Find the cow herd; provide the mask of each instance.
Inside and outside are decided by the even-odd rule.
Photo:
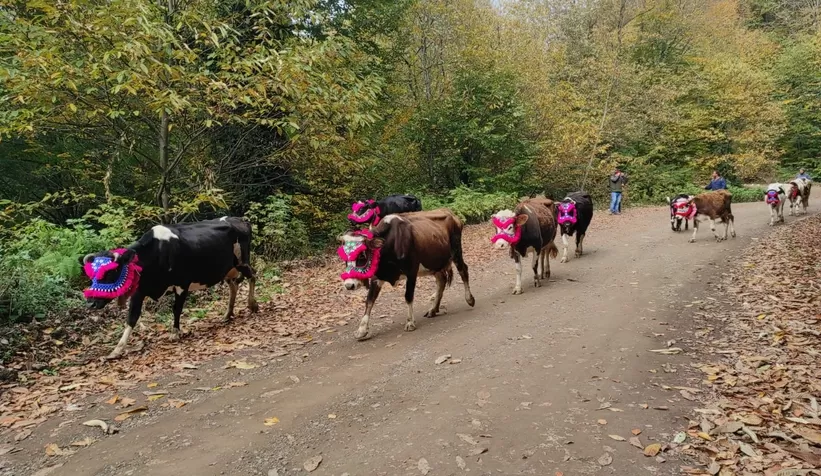
[[[247,306],[251,312],[259,311],[255,296],[255,272],[250,264],[251,224],[242,218],[224,217],[200,222],[155,226],[129,247],[86,255],[79,260],[92,285],[84,291],[88,308],[101,309],[114,300],[121,306],[129,303],[127,323],[120,340],[107,358],[116,358],[122,354],[141,314],[145,297],[156,300],[168,293],[174,294],[172,338],[178,338],[180,318],[189,293],[225,282],[230,290],[226,321],[232,318],[239,284],[246,279],[249,283]],[[452,284],[455,267],[462,281],[465,299],[469,306],[475,306],[462,246],[463,223],[451,210],[444,208],[423,212],[420,200],[410,195],[393,195],[378,201],[368,200],[354,203],[349,217],[350,230],[342,235],[337,253],[345,265],[341,277],[345,289],[351,291],[363,287],[368,289],[364,313],[354,334],[358,340],[369,338],[371,312],[385,282],[393,285],[405,278],[406,332],[416,329],[413,305],[418,277],[434,276],[437,288],[425,317],[435,317],[439,312],[444,289]],[[575,235],[575,257],[582,257],[584,239],[593,216],[593,200],[586,192],[572,192],[559,202],[544,198],[527,198],[510,209],[498,211],[490,218],[496,233],[489,239],[495,248],[509,250],[516,272],[513,294],[522,294],[522,262],[531,251],[535,288],[550,277],[550,257],[555,258],[560,254],[555,241],[558,233],[562,240],[562,262],[568,262],[568,239]],[[708,220],[717,241],[726,240],[729,232],[735,238],[734,219],[731,208],[732,196],[727,190],[718,190],[694,196],[682,194],[668,199],[672,231],[687,230],[692,219],[694,232],[689,242],[695,241],[700,221]],[[807,179],[797,179],[785,184],[770,184],[764,199],[771,211],[771,225],[783,219],[783,207],[788,200],[791,214],[806,213],[811,185]],[[715,220],[725,223],[723,237],[715,231]]]

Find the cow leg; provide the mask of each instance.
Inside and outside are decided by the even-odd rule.
[[[229,296],[228,307],[224,319],[225,322],[230,322],[234,316],[234,310],[236,298],[238,290],[238,285],[236,281],[232,279],[227,281],[229,288]]]
[[[472,308],[475,304],[475,299],[470,290],[469,275],[468,267],[464,260],[463,256],[461,240],[461,232],[458,234],[454,234],[450,236],[451,255],[461,279],[462,279],[465,292],[465,299],[468,305]]]
[[[534,287],[541,287],[541,284],[539,272],[538,273],[539,263],[543,250],[535,250],[534,248],[534,252],[532,260],[532,266],[534,274]]]
[[[568,260],[567,253],[568,243],[568,239],[566,234],[562,232],[561,236],[563,245],[563,254],[560,262],[565,264]]]
[[[784,202],[783,199],[780,203],[779,214],[779,221],[783,223],[784,221],[785,223],[785,219],[783,211],[784,207]]]
[[[577,233],[576,240],[576,248],[575,257],[578,258],[582,256],[583,252],[583,242],[585,235],[584,233]]]
[[[105,359],[114,359],[120,357],[129,340],[134,327],[135,327],[140,317],[145,296],[140,293],[138,290],[131,298],[129,302],[129,308],[127,322],[120,340],[113,350]]]
[[[416,329],[415,319],[413,313],[413,301],[416,283],[417,276],[415,274],[407,276],[405,295],[406,303],[408,307],[408,315],[405,327],[405,331],[412,331]]]
[[[549,278],[549,271],[546,271],[546,269],[549,270],[548,254],[546,251],[541,254],[540,260],[541,259],[540,265],[541,265],[540,273],[541,279],[545,279]]]
[[[353,335],[359,340],[363,340],[367,338],[369,331],[369,321],[373,306],[381,290],[382,285],[382,281],[381,281],[375,279],[371,280],[366,301],[366,306],[365,313],[361,319],[357,330]]]
[[[732,213],[730,213],[732,212],[728,213],[728,218],[729,222],[728,224],[730,231],[731,236],[734,238],[736,237],[736,233],[734,227],[734,217]],[[726,228],[725,230],[725,240],[726,238]]]
[[[699,221],[696,216],[693,219],[694,229],[693,234],[689,240],[690,244],[696,241],[696,237],[698,229]]]
[[[716,220],[713,218],[709,218],[710,222],[710,228],[713,233],[715,238],[717,242],[721,242],[721,238],[716,231]]]
[[[514,257],[516,273],[516,278],[515,285],[513,293],[515,295],[522,294],[522,264],[521,262],[523,257],[516,251],[514,249]]]
[[[774,206],[772,205],[770,205],[770,221],[769,225],[772,226],[774,225],[775,221],[776,210]]]
[[[255,298],[255,294],[256,276],[255,272],[250,265],[243,265],[236,267],[249,282],[249,291],[247,303],[247,306],[251,313],[255,313],[259,311],[259,306]]]
[[[433,306],[426,312],[425,317],[429,318],[433,318],[439,313],[439,309],[441,302],[442,297],[446,286],[447,279],[443,273],[436,273],[435,276],[437,285],[437,289],[435,293],[435,298]]]
[[[171,341],[175,341],[179,340],[180,328],[180,320],[184,305],[188,296],[189,292],[185,290],[182,290],[175,294],[175,298],[173,306],[173,313],[174,321],[172,331],[170,338]]]

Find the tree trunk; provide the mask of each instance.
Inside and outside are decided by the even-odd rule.
[[[168,153],[169,118],[167,112],[163,111],[161,117],[161,121],[159,129],[159,161],[162,173],[161,185],[158,193],[160,205],[162,206],[166,216],[170,207],[170,193],[168,189],[170,169]]]

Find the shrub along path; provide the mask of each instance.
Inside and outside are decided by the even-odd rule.
[[[193,474],[294,474],[299,467],[313,468],[321,456],[316,474],[450,474],[463,466],[482,471],[594,474],[607,466],[618,474],[679,473],[679,464],[712,472],[712,460],[699,461],[702,436],[678,417],[690,413],[695,401],[712,393],[701,385],[704,358],[693,345],[704,340],[703,329],[692,325],[694,312],[710,312],[708,301],[717,273],[752,237],[766,236],[768,215],[761,203],[735,206],[739,239],[717,245],[704,230],[698,244],[687,244],[687,236],[670,232],[665,209],[635,209],[620,217],[596,216],[587,241],[588,256],[564,265],[552,260],[553,278],[547,286],[535,290],[528,275],[524,296],[511,296],[513,264],[504,254],[489,251],[489,226],[468,227],[464,244],[478,306],[468,310],[458,284],[444,298],[451,312],[433,320],[420,319],[417,332],[401,332],[405,309],[401,289],[386,289],[375,308],[375,336],[367,342],[354,342],[350,322],[361,314],[363,295],[342,293],[338,278],[340,263],[331,259],[324,265],[286,272],[280,284],[286,292],[274,296],[259,316],[242,316],[229,326],[219,324],[218,313],[184,326],[191,334],[179,343],[166,342],[164,326],[147,319],[124,359],[109,363],[99,362],[118,338],[118,320],[100,322],[98,333],[75,338],[78,344],[53,342],[72,333],[41,330],[37,352],[23,355],[13,364],[21,381],[0,386],[0,466],[12,474],[29,474],[40,468],[62,474],[180,473]],[[113,438],[100,428],[81,425],[96,419],[121,432]],[[426,278],[417,296],[423,303],[433,288]],[[777,463],[796,466],[798,460],[782,457]],[[50,371],[26,370],[45,362]],[[684,432],[684,443],[673,443],[679,432]]]

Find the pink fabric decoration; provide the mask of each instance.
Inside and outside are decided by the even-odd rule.
[[[779,192],[775,190],[770,190],[767,192],[766,199],[766,203],[770,205],[778,205],[779,202],[780,204],[780,200],[778,196]]]
[[[380,210],[378,206],[369,209],[363,214],[361,214],[362,209],[374,203],[374,200],[369,200],[366,202],[357,202],[351,205],[353,213],[348,215],[348,219],[353,222],[359,224],[367,223],[372,221],[372,225],[376,226],[380,220],[379,216]]]
[[[515,244],[521,239],[521,227],[515,225],[516,220],[516,216],[503,220],[495,216],[491,218],[493,223],[501,232],[491,237],[491,242],[495,243],[499,240],[504,240],[511,244]],[[513,224],[514,232],[512,235],[505,232],[506,229]]]
[[[691,219],[695,216],[696,212],[696,207],[694,203],[689,201],[685,199],[679,199],[672,204],[675,210],[675,215],[679,217],[687,219]]]
[[[135,254],[134,258],[130,263],[124,264],[124,268],[116,283],[105,284],[99,283],[108,271],[118,268],[120,265],[113,259],[94,270],[93,261],[85,263],[83,268],[86,275],[92,280],[92,286],[84,291],[84,297],[90,298],[115,299],[123,296],[129,297],[135,293],[139,283],[140,275],[142,268],[139,264],[138,256]],[[120,255],[125,253],[126,249],[116,249],[111,252]]]
[[[577,213],[575,203],[571,202],[561,202],[558,206],[558,211],[559,211],[557,220],[560,225],[567,223],[574,224],[577,222]]]
[[[356,259],[361,253],[369,251],[366,244],[363,242],[356,245],[354,241],[344,242],[337,250],[339,258],[350,267],[340,275],[341,280],[352,279],[364,280],[373,278],[377,270],[381,253],[381,248],[377,248],[370,250],[370,255],[365,265],[360,268],[355,266]],[[353,233],[359,236],[363,236],[367,240],[373,240],[373,233],[367,230],[359,230]],[[348,264],[354,262],[353,266]]]

